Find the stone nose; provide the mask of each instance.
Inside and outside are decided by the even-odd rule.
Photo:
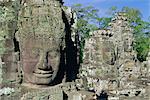
[[[40,56],[39,62],[38,62],[36,67],[41,70],[52,70],[52,68],[50,64],[50,61],[48,61],[48,53],[47,52],[45,53],[41,53]]]

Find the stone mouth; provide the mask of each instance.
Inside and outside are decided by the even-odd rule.
[[[32,73],[36,76],[42,78],[47,78],[52,77],[54,71],[49,71],[39,70],[40,69],[36,70]]]

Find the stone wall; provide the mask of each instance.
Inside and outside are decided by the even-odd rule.
[[[108,91],[107,93],[108,93],[112,94],[109,92],[113,90],[116,91],[120,91],[118,94],[114,92],[114,95],[120,96],[122,95],[121,91],[123,91],[123,90],[128,94],[126,95],[130,95],[131,94],[126,91],[132,91],[132,89],[137,89],[141,88],[140,93],[144,95],[145,93],[143,89],[145,89],[146,85],[143,86],[139,81],[145,81],[147,85],[149,83],[145,80],[148,80],[148,77],[141,78],[142,73],[148,74],[148,72],[146,71],[141,71],[142,67],[142,63],[138,61],[136,57],[136,53],[133,49],[133,41],[134,43],[133,31],[130,26],[128,22],[128,20],[126,16],[126,13],[120,12],[113,17],[111,22],[109,23],[109,27],[108,29],[98,30],[90,33],[90,38],[85,41],[84,55],[83,60],[84,58],[83,63],[80,69],[79,77],[84,80],[86,84],[83,86],[87,88],[87,89],[92,90],[98,95],[100,95],[103,90]],[[147,62],[144,63],[149,66],[148,61],[148,59]],[[147,70],[149,69],[144,69]]]
[[[18,73],[17,75],[18,70],[16,69],[18,69],[17,65],[18,67],[16,56],[17,52],[18,52],[15,47],[17,45],[15,44],[14,43],[14,35],[17,29],[17,16],[19,7],[18,4],[18,0],[3,0],[1,1],[0,2],[0,10],[2,14],[0,17],[0,39],[1,37],[0,42],[0,54],[2,62],[4,62],[4,63],[1,68],[2,68],[3,85],[9,84],[9,85],[13,83],[14,81],[14,85],[18,78]],[[2,51],[3,49],[3,53]]]

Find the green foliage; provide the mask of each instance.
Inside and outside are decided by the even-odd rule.
[[[84,7],[80,4],[76,4],[72,6],[72,8],[75,12],[77,15],[77,29],[76,31],[79,35],[80,33],[81,38],[80,36],[81,40],[79,46],[80,44],[80,62],[82,62],[83,53],[84,43],[85,38],[89,38],[89,34],[90,32],[98,29],[98,28],[94,23],[94,21],[95,23],[98,15],[97,12],[98,14],[98,10],[91,6]]]
[[[108,25],[110,21],[111,23],[111,18],[104,17],[100,18],[99,17],[95,20],[97,20],[99,27],[98,25],[99,29],[104,29],[108,27],[110,25]]]
[[[107,14],[112,16],[113,15],[117,12],[119,12],[116,10],[118,10],[116,6],[111,6],[113,7],[110,7],[106,13],[107,13]]]
[[[149,49],[150,42],[150,38],[148,37],[137,37],[139,38],[135,38],[137,39],[136,42],[135,46],[134,46],[138,54],[137,55],[138,59],[141,61],[145,61],[150,48]]]
[[[97,21],[96,20],[96,19],[98,15],[97,12],[98,14],[98,10],[91,6],[84,7],[80,4],[76,4],[72,6],[72,9],[76,12],[77,16],[77,30],[76,30],[79,34],[80,32],[80,35],[84,38],[89,37],[89,32],[94,30],[97,29],[98,29],[96,25],[91,22]]]

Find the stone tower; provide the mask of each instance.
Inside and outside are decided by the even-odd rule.
[[[125,60],[125,59],[129,59],[131,60],[135,59],[136,54],[134,53],[133,48],[133,43],[134,39],[133,35],[133,31],[130,26],[127,19],[126,14],[127,13],[119,12],[121,13],[117,13],[115,16],[112,20],[112,22],[108,25],[110,25],[110,29],[113,34],[112,38],[116,48],[117,58],[119,58],[120,60],[119,62],[121,63],[121,59]]]
[[[137,81],[141,74],[140,72],[141,64],[137,59],[136,57],[136,53],[133,49],[133,41],[134,43],[133,31],[130,26],[128,20],[126,16],[126,13],[122,12],[119,12],[114,16],[109,24],[110,25],[108,29],[100,30],[95,31],[90,33],[91,37],[85,41],[85,43],[83,63],[81,67],[79,76],[82,78],[86,88],[94,90],[97,94],[101,93],[103,89],[104,90],[109,91],[113,90],[129,88],[137,88],[136,80]]]

